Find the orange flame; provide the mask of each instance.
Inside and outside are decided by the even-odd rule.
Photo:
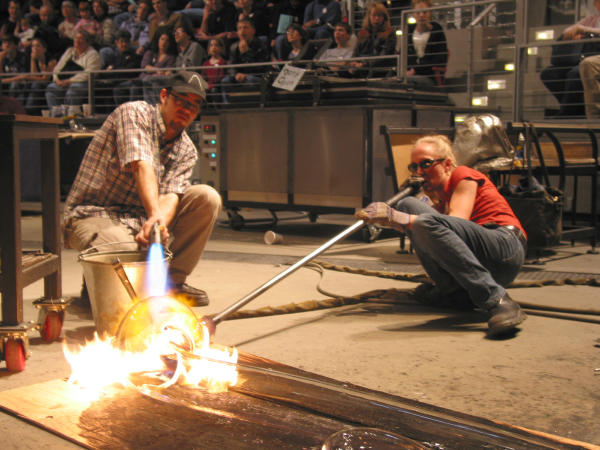
[[[189,387],[206,389],[210,393],[222,392],[237,383],[238,375],[236,366],[238,354],[236,349],[221,348],[211,345],[208,330],[196,320],[190,320],[190,314],[196,319],[191,310],[186,314],[178,301],[168,297],[156,297],[137,303],[142,307],[132,308],[133,313],[128,316],[137,335],[143,335],[144,339],[143,347],[137,341],[135,346],[129,348],[115,337],[99,337],[95,332],[94,339],[82,346],[71,348],[63,343],[64,354],[72,369],[68,382],[76,384],[85,391],[85,396],[92,400],[100,397],[107,386],[116,383],[126,386],[136,385],[132,381],[132,375],[137,374],[158,376],[162,384],[153,387],[164,388],[176,383],[184,384]],[[153,310],[152,303],[162,303],[162,314],[158,324],[154,315],[150,321],[141,312]],[[168,367],[165,361],[176,361],[176,368]],[[169,309],[170,314],[165,314],[165,304],[173,306]]]

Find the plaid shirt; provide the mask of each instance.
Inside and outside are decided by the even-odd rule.
[[[120,221],[136,232],[140,229],[146,214],[137,189],[132,168],[130,163],[134,161],[146,161],[153,166],[159,185],[159,194],[177,193],[182,194],[190,185],[189,179],[197,160],[196,148],[185,131],[177,138],[168,142],[161,140],[166,130],[159,105],[154,106],[142,101],[125,103],[114,110],[96,133],[85,154],[77,175],[66,201],[63,226],[67,228],[72,218],[105,217]]]

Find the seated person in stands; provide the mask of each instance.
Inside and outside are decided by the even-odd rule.
[[[34,36],[43,40],[47,45],[47,52],[54,57],[62,54],[65,49],[62,45],[57,29],[57,25],[55,25],[54,10],[48,5],[42,5],[40,9],[39,20]]]
[[[553,49],[552,65],[541,71],[540,77],[547,89],[554,95],[560,106],[557,116],[585,116],[583,90],[579,70],[579,63],[581,59],[581,48],[576,54],[555,57]],[[595,14],[586,17],[564,30],[558,40],[581,40],[592,34],[600,34],[600,14]],[[600,12],[600,0],[594,0],[594,7]],[[564,49],[572,46],[568,45]]]
[[[177,45],[178,53],[176,61],[176,67],[182,68],[187,67],[196,67],[201,66],[207,55],[203,47],[197,42],[192,40],[193,33],[193,29],[182,25],[177,27],[175,30],[174,38]]]
[[[188,25],[190,20],[180,13],[170,11],[167,4],[167,0],[153,0],[152,5],[153,3],[155,14],[151,16],[151,19],[149,27],[149,42],[153,43],[158,31],[166,30],[171,34],[173,34],[175,29],[183,24]]]
[[[581,78],[584,90],[585,107],[587,119],[596,121],[600,119],[600,55],[594,55],[584,58],[579,65]]]
[[[108,16],[109,7],[105,0],[93,0],[92,4],[93,18],[100,24],[101,32],[97,37],[96,42],[99,47],[110,46],[114,43],[115,37],[116,29],[112,18]]]
[[[357,41],[356,37],[352,32],[350,25],[344,22],[340,22],[335,26],[334,31],[335,47],[327,49],[319,59],[323,61],[330,60],[344,60],[352,58]],[[327,66],[326,67],[336,75],[345,76],[347,73],[347,69],[349,66],[349,62],[330,62],[323,63]]]
[[[308,34],[301,25],[297,24],[293,24],[288,27],[286,32],[287,36],[287,40],[291,47],[291,49],[286,58],[283,59],[288,60],[293,60],[310,59],[309,55],[305,55],[306,49],[307,49],[306,44],[308,40]]]
[[[233,44],[230,49],[230,53],[229,64],[245,64],[263,62],[269,61],[269,55],[262,40],[255,37],[255,32],[253,24],[249,19],[241,19],[237,25],[237,32],[239,37],[239,41]],[[226,89],[226,84],[239,83],[259,83],[263,78],[265,66],[254,67],[231,68],[228,75],[223,79],[223,84]]]
[[[72,47],[69,47],[61,57],[54,69],[53,82],[48,85],[45,96],[49,108],[63,104],[70,105],[80,105],[88,102],[88,91],[89,71],[97,71],[101,69],[101,60],[97,51],[91,46],[93,39],[89,34],[80,29],[75,35]],[[60,74],[64,71],[77,73]]]
[[[358,43],[353,56],[358,57],[367,56],[372,57],[376,56],[395,55],[396,40],[396,36],[392,27],[387,9],[382,3],[372,3],[369,7],[363,21],[362,28],[358,34]],[[374,77],[383,77],[388,75],[395,66],[395,62],[391,59],[380,59],[382,60],[360,61],[355,61],[351,62],[349,72],[352,76],[361,78]]]
[[[431,21],[431,11],[427,9],[432,7],[431,0],[413,0],[413,9],[419,9],[414,15],[416,22],[408,25],[408,69],[407,74],[409,82],[421,87],[430,87],[442,84],[443,80],[435,78],[446,68],[448,52],[445,35],[441,25]]]
[[[64,19],[58,26],[58,30],[59,36],[62,41],[62,46],[65,47],[72,45],[74,37],[74,29],[79,20],[77,13],[76,6],[74,2],[70,0],[64,0],[61,5],[61,12]]]
[[[198,42],[192,41],[191,37],[193,32],[190,26],[181,25],[176,27],[174,35],[178,53],[176,58],[175,67],[180,68],[193,68],[201,66],[206,56],[206,52]],[[165,78],[168,74],[163,73],[162,75],[144,79],[143,83],[144,99],[149,103],[153,104],[158,102],[159,98],[159,93],[164,86]]]
[[[162,31],[158,36],[156,43],[151,50],[146,51],[139,66],[147,71],[139,74],[138,78],[121,83],[115,90],[115,99],[122,101],[130,100],[133,101],[143,99],[143,81],[155,77],[163,77],[171,71],[156,71],[155,69],[175,67],[176,55],[176,45],[172,36],[166,31]]]
[[[202,20],[202,24],[200,28],[196,30],[196,39],[202,42],[215,38],[219,38],[225,40],[225,42],[236,37],[236,10],[234,6],[226,0],[205,0],[205,6]]]
[[[204,78],[208,83],[207,101],[211,102],[215,100],[214,94],[219,94],[222,92],[220,84],[225,75],[225,69],[219,66],[227,64],[225,57],[225,45],[222,39],[210,39],[208,46],[208,51],[209,57],[203,64],[202,74]],[[217,100],[218,101],[222,100],[221,99],[220,95]]]
[[[265,9],[263,3],[257,0],[238,0],[235,5],[237,6],[236,15],[236,25],[239,20],[244,19],[249,19],[255,24],[256,36],[268,36],[268,22]]]
[[[129,95],[122,96],[123,91],[116,88],[121,86],[126,82],[139,76],[138,72],[119,72],[120,70],[131,69],[140,69],[141,58],[131,46],[131,35],[127,30],[121,29],[117,32],[115,43],[116,52],[111,64],[105,67],[106,73],[101,74],[98,85],[98,88],[108,92],[112,91],[114,99],[115,106],[129,100]]]
[[[26,72],[27,66],[25,53],[18,51],[18,38],[13,35],[2,37],[2,51],[0,51],[0,73],[5,74],[17,74]],[[1,84],[8,86],[8,96],[16,98],[19,102],[24,103],[25,98],[24,83],[19,77],[15,76],[1,78]]]
[[[304,15],[305,4],[303,0],[282,0],[274,5],[270,22],[269,23],[269,37],[270,45],[273,49],[274,59],[281,60],[285,59],[285,55],[289,54],[290,49],[286,34],[287,27],[291,24],[296,23],[302,23]]]
[[[31,45],[31,54],[29,67],[23,71],[32,73],[14,76],[15,81],[21,83],[22,87],[20,91],[23,95],[20,96],[28,114],[39,115],[41,110],[45,107],[45,90],[50,80],[50,75],[40,74],[40,72],[52,72],[56,64],[56,60],[53,56],[48,56],[46,43],[41,38],[33,38]]]
[[[143,50],[149,46],[149,16],[152,10],[151,0],[138,0],[135,14],[122,22],[119,28],[129,31],[132,37],[132,44],[136,49],[137,54],[142,55],[146,52]]]
[[[303,26],[311,39],[325,39],[333,37],[333,33],[334,25],[341,21],[341,10],[340,3],[336,0],[314,0],[305,7]]]
[[[79,10],[80,18],[75,26],[74,31],[75,33],[80,30],[84,31],[91,35],[96,45],[100,43],[102,38],[102,30],[99,22],[95,20],[92,14],[92,7],[90,3],[86,0],[79,2]]]
[[[22,16],[20,2],[17,0],[10,0],[8,3],[8,17],[1,23],[0,28],[0,39],[8,36],[13,36],[15,31],[18,27],[21,16]]]
[[[35,34],[35,30],[31,24],[31,19],[28,17],[22,17],[18,27],[15,31],[15,35],[19,40],[19,49],[22,51],[27,51]]]

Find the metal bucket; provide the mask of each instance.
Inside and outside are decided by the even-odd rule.
[[[114,263],[118,257],[128,278],[139,299],[143,299],[149,296],[146,284],[146,275],[149,265],[147,261],[147,251],[130,251],[124,250],[99,252],[97,246],[86,250],[79,254],[78,259],[82,264],[84,277],[90,300],[93,318],[99,335],[105,333],[111,336],[115,336],[121,320],[134,303],[114,268]],[[165,262],[169,262],[171,254],[166,251]]]

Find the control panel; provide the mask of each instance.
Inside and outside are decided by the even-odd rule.
[[[197,149],[199,157],[192,176],[192,184],[207,184],[219,190],[219,169],[220,147],[219,118],[215,116],[206,115],[192,125],[188,131]]]

